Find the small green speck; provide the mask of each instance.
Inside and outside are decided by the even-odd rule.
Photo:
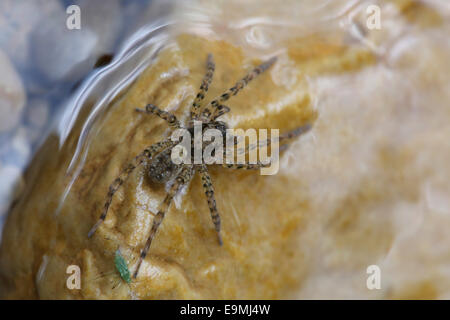
[[[130,272],[128,268],[127,263],[123,257],[120,252],[120,250],[117,250],[115,254],[114,262],[115,260],[115,266],[121,277],[127,284],[131,283],[131,277]]]

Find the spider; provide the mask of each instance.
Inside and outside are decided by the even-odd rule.
[[[108,191],[103,209],[99,219],[87,234],[90,239],[105,219],[114,194],[136,167],[144,165],[151,180],[158,183],[173,181],[168,192],[154,217],[149,235],[144,247],[141,252],[136,268],[133,274],[133,278],[137,277],[141,265],[147,254],[155,236],[173,199],[183,186],[188,184],[196,172],[200,174],[211,216],[216,232],[219,245],[223,243],[220,233],[221,227],[221,221],[215,198],[213,185],[206,164],[177,164],[173,163],[170,156],[173,148],[179,143],[168,138],[150,146],[134,158],[111,184]],[[166,121],[171,130],[184,129],[193,132],[193,121],[202,121],[202,131],[213,128],[224,132],[229,126],[224,122],[215,119],[230,111],[230,108],[222,104],[243,89],[249,82],[272,66],[276,61],[276,57],[271,58],[258,66],[221,95],[217,97],[203,107],[202,103],[212,80],[215,68],[212,54],[208,54],[206,66],[206,72],[202,80],[200,88],[191,106],[188,119],[184,128],[180,122],[172,113],[162,110],[153,104],[149,104],[143,109],[135,110],[150,115],[155,115]],[[259,162],[255,164],[222,164],[225,168],[240,169],[257,169],[271,165]],[[279,136],[280,141],[293,138],[308,130],[310,126],[306,125]],[[271,144],[268,139],[267,144]]]

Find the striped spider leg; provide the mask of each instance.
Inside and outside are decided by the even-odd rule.
[[[137,167],[143,164],[146,160],[151,159],[158,154],[164,150],[170,147],[175,143],[168,139],[154,144],[146,149],[132,160],[127,166],[112,183],[109,187],[105,204],[102,212],[98,221],[94,225],[89,232],[88,235],[89,238],[93,236],[99,226],[103,223],[106,218],[108,210],[110,206],[114,194],[134,170]]]
[[[222,245],[223,243],[222,238],[220,234],[221,225],[221,221],[219,213],[217,208],[216,201],[214,195],[214,190],[211,178],[206,165],[202,164],[203,165],[198,165],[198,170],[201,176],[202,183],[205,193],[210,211],[211,216],[217,235],[219,244]]]
[[[222,103],[228,100],[232,96],[237,94],[249,84],[249,82],[265,71],[269,68],[275,63],[277,59],[276,57],[272,57],[272,58],[264,62],[255,68],[246,75],[240,80],[236,82],[234,86],[230,88],[218,97],[214,99],[205,107],[201,113],[200,120],[207,123],[226,113],[230,111],[229,107],[223,105]]]
[[[214,74],[215,69],[215,65],[212,54],[208,54],[207,61],[207,69],[206,73],[203,78],[199,91],[196,96],[191,107],[190,112],[190,120],[197,120],[200,114],[201,102],[203,101],[208,90]]]
[[[311,124],[307,124],[287,132],[279,136],[279,151],[281,152],[286,150],[289,146],[288,142],[293,139],[307,132],[311,129]],[[264,164],[258,161],[257,163],[253,164],[248,163],[240,164],[228,164],[226,163],[222,164],[223,167],[233,169],[237,169],[252,170],[259,169],[265,167],[270,167],[271,163]],[[266,140],[246,146],[245,149],[238,149],[237,154],[248,154],[248,152],[257,148],[268,146],[270,146],[274,138],[268,138]],[[235,145],[237,144],[237,139],[234,139]],[[232,138],[237,138],[236,136]]]
[[[165,198],[161,204],[157,213],[153,220],[151,230],[145,245],[141,253],[135,270],[133,274],[133,278],[136,278],[137,276],[143,260],[144,260],[149,250],[154,237],[159,227],[162,222],[169,207],[173,199],[183,186],[187,184],[192,178],[194,173],[194,169],[192,165],[184,165],[179,175],[175,179],[168,193]]]

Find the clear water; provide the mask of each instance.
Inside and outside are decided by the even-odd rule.
[[[223,39],[241,47],[248,55],[264,57],[285,52],[283,44],[287,40],[309,35],[317,32],[326,33],[340,32],[345,34],[349,44],[362,45],[373,51],[381,63],[385,65],[387,75],[398,82],[405,75],[396,68],[396,56],[405,50],[410,50],[412,43],[435,38],[450,52],[448,37],[450,9],[448,1],[431,0],[421,1],[442,14],[447,21],[442,32],[424,36],[396,15],[395,6],[388,1],[378,1],[383,13],[382,22],[385,29],[380,37],[366,37],[364,27],[367,7],[374,1],[348,0],[320,0],[286,1],[282,4],[271,0],[247,1],[244,6],[238,0],[217,2],[203,1],[116,1],[120,6],[119,12],[123,19],[112,48],[114,56],[111,62],[105,66],[87,71],[80,76],[65,81],[40,81],[35,68],[15,66],[26,85],[28,102],[38,97],[49,103],[49,119],[39,133],[39,140],[31,144],[30,152],[10,152],[10,146],[21,126],[26,125],[25,114],[17,126],[6,133],[1,133],[0,144],[0,166],[16,166],[21,171],[25,170],[35,151],[50,132],[57,133],[61,147],[84,108],[89,108],[78,143],[66,173],[72,178],[68,181],[63,197],[59,199],[61,207],[81,169],[89,147],[91,137],[96,135],[93,124],[103,117],[110,102],[132,82],[151,63],[161,49],[173,44],[176,35],[184,32],[191,33],[214,39]],[[1,179],[0,186],[4,204],[13,201],[13,187],[20,187],[20,174],[14,179]],[[318,93],[326,91],[337,83],[324,81],[312,81],[314,90]],[[413,85],[405,82],[402,88],[407,92],[415,93]],[[8,205],[4,205],[0,220],[2,225],[7,213]],[[380,89],[379,78],[373,77],[373,87]],[[353,91],[344,82],[340,92]],[[403,124],[406,129],[415,127],[415,119],[409,119],[412,125]],[[73,2],[60,1],[64,8]],[[1,41],[8,37],[0,31]],[[111,21],[105,20],[107,26]],[[8,9],[12,10],[13,4]]]
[[[287,38],[310,34],[318,30],[338,28],[352,10],[358,10],[358,0],[346,1],[288,1],[284,6],[276,5],[271,1],[250,1],[243,5],[238,1],[212,3],[200,1],[148,1],[142,0],[120,1],[92,1],[88,7],[85,1],[42,1],[37,4],[32,0],[16,1],[5,1],[0,7],[5,27],[0,33],[0,49],[6,51],[22,81],[27,101],[19,122],[10,130],[0,133],[0,168],[14,169],[0,184],[1,213],[0,229],[6,217],[9,206],[17,192],[23,187],[23,179],[20,172],[25,170],[34,153],[50,133],[56,133],[62,146],[83,107],[89,106],[90,110],[82,131],[75,154],[67,171],[74,179],[68,183],[65,195],[70,191],[70,187],[82,166],[84,157],[89,147],[89,136],[96,133],[91,131],[92,124],[101,117],[110,101],[133,81],[152,61],[161,49],[171,44],[178,33],[192,33],[215,39],[224,39],[242,47],[248,54],[262,56],[284,51],[280,44]],[[51,54],[53,47],[46,47],[48,38],[55,36],[52,32],[36,35],[31,26],[45,29],[43,19],[55,19],[54,28],[62,28],[68,15],[65,11],[72,3],[81,7],[81,29],[97,31],[114,23],[101,19],[105,10],[113,19],[118,13],[121,18],[120,26],[111,29],[116,33],[108,51],[91,53],[84,61],[83,69],[89,64],[91,69],[75,76],[49,79],[41,69],[53,67],[36,65],[40,62],[29,57],[29,63],[14,59],[14,52],[6,50],[17,36],[27,38],[18,44],[26,47],[31,56],[37,50],[44,50],[41,55]],[[39,129],[29,128],[26,113],[33,108],[35,100],[46,102],[48,114],[44,124]],[[113,60],[105,66],[93,69],[93,63],[103,54],[113,54]],[[79,57],[69,55],[63,67],[70,68],[81,62]],[[112,35],[96,34],[98,39]],[[28,130],[33,130],[34,138],[30,139]],[[96,103],[92,106],[86,102],[92,100]],[[92,16],[83,21],[86,14]],[[38,43],[35,38],[41,39],[43,43]],[[64,31],[71,36],[73,31]],[[17,139],[20,145],[15,147]]]

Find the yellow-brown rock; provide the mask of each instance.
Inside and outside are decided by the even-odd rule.
[[[143,170],[136,170],[115,196],[106,221],[91,240],[86,235],[99,216],[109,185],[127,163],[144,148],[162,139],[167,133],[167,125],[157,118],[136,113],[133,109],[151,102],[184,118],[204,74],[206,53],[214,53],[216,71],[208,98],[215,97],[241,77],[259,61],[247,57],[242,50],[228,42],[189,35],[179,36],[175,45],[163,50],[154,62],[123,95],[112,103],[101,120],[95,123],[95,134],[89,138],[89,150],[81,170],[59,210],[60,200],[73,174],[65,176],[86,114],[81,116],[63,147],[59,151],[57,137],[51,136],[40,150],[26,174],[26,189],[11,210],[4,232],[0,250],[0,296],[4,298],[75,298],[205,299],[348,298],[450,298],[450,278],[446,269],[450,261],[448,227],[450,223],[449,184],[450,179],[449,112],[449,49],[437,40],[447,26],[436,12],[428,7],[423,24],[418,23],[409,52],[400,48],[378,56],[366,47],[349,42],[342,34],[315,34],[289,40],[276,65],[258,78],[228,103],[233,111],[222,118],[235,128],[279,128],[283,132],[309,122],[314,124],[311,132],[293,142],[291,148],[281,156],[279,174],[263,177],[257,172],[236,172],[218,167],[211,170],[222,220],[224,246],[218,246],[199,178],[195,177],[184,194],[172,205],[154,241],[137,280],[128,285],[120,279],[114,267],[114,253],[119,248],[132,269],[149,232],[153,215],[165,194],[165,188],[151,183]],[[378,264],[382,273],[382,289],[367,290],[367,266]],[[78,265],[81,270],[81,289],[69,290],[66,285],[68,265]],[[402,5],[399,15],[401,23],[415,23],[422,15]],[[367,34],[375,44],[383,43],[390,33]],[[429,22],[435,15],[440,18],[436,25]],[[435,31],[431,38],[424,33]]]

